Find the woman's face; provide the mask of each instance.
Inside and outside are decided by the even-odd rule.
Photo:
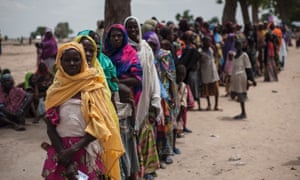
[[[126,29],[128,33],[128,37],[132,40],[136,42],[140,41],[138,40],[139,32],[139,27],[137,21],[135,19],[131,19],[127,21],[126,25]]]
[[[117,29],[112,29],[111,33],[110,34],[110,41],[112,46],[117,49],[118,47],[119,49],[122,45],[123,39],[123,32],[122,34],[121,30]]]
[[[71,76],[75,75],[79,73],[80,73],[82,64],[82,59],[80,54],[81,53],[74,49],[68,49],[64,51],[61,58],[61,65],[65,73],[66,73]]]
[[[85,52],[88,65],[91,65],[91,62],[93,58],[93,56],[95,52],[95,48],[93,44],[90,40],[86,38],[82,38],[81,42],[79,42],[83,45]]]
[[[97,46],[97,58],[100,54],[100,36],[97,34],[95,34],[94,37],[92,37],[95,42]]]

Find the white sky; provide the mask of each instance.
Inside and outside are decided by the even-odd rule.
[[[100,19],[104,19],[104,0],[23,0],[0,0],[0,31],[3,36],[7,34],[9,38],[28,37],[31,32],[35,31],[38,26],[46,26],[53,29],[60,22],[68,22],[70,27],[74,32],[75,34],[80,31],[86,29],[96,29],[96,21]],[[217,16],[221,20],[223,9],[223,4],[221,5],[216,4],[216,0],[132,0],[131,5],[132,16],[133,15],[139,18],[140,22],[143,22],[153,16],[157,17],[160,20],[171,20],[175,21],[175,15],[178,13],[182,14],[186,10],[190,10],[190,14],[194,15],[194,17],[201,16],[206,20],[209,20],[213,17]],[[237,13],[237,19],[239,23],[242,23],[240,10]]]

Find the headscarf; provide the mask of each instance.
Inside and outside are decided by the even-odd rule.
[[[82,101],[81,110],[86,123],[85,132],[95,137],[103,147],[103,153],[100,155],[107,173],[112,179],[120,179],[119,158],[124,152],[118,128],[110,113],[103,88],[104,88],[104,77],[99,74],[95,68],[89,68],[86,59],[82,45],[76,42],[70,42],[64,44],[59,48],[56,60],[58,70],[55,75],[55,79],[53,83],[48,89],[45,104],[47,110],[61,105],[78,93],[80,92]],[[82,60],[81,72],[72,76],[68,75],[64,70],[61,64],[61,60],[63,52],[68,49],[74,49],[80,53]]]
[[[117,76],[119,79],[123,79],[129,77],[133,77],[139,80],[140,82],[142,79],[142,70],[136,51],[128,42],[128,36],[126,31],[123,25],[119,24],[112,24],[108,29],[104,43],[104,52],[108,55],[112,62],[115,66],[117,70]],[[122,33],[123,35],[123,39],[122,46],[117,49],[116,49],[111,45],[110,41],[110,37],[111,31],[114,29],[119,29]],[[133,93],[135,101],[136,105],[137,103],[142,89],[141,85],[133,88]]]
[[[15,113],[19,110],[22,109],[22,105],[25,97],[26,96],[26,92],[21,88],[19,88],[12,85],[14,84],[10,84],[11,86],[9,92],[3,92],[5,91],[2,83],[5,81],[9,80],[14,82],[14,80],[13,76],[9,73],[5,73],[4,75],[3,73],[0,79],[0,103],[3,104],[4,104],[6,110],[7,110],[10,112]],[[8,88],[7,86],[6,88]]]
[[[158,76],[154,62],[154,56],[151,48],[146,41],[142,39],[141,28],[139,22],[137,18],[133,16],[130,16],[125,19],[124,24],[126,27],[127,22],[132,19],[133,19],[137,22],[139,30],[138,38],[139,42],[134,41],[129,38],[128,40],[130,45],[136,47],[138,55],[141,65],[143,69],[142,91],[139,102],[137,106],[136,117],[136,125],[135,129],[138,130],[140,129],[142,124],[143,124],[145,119],[148,114],[150,105],[151,105],[157,108],[158,112],[159,115],[161,111],[160,96],[160,86]]]
[[[155,54],[155,62],[157,70],[159,75],[161,90],[161,98],[165,99],[170,98],[168,92],[170,88],[171,88],[173,92],[177,92],[176,91],[175,83],[176,85],[175,65],[174,60],[172,55],[171,52],[163,49],[160,49],[160,44],[159,39],[156,33],[152,31],[150,31],[143,35],[143,39],[145,39],[148,43],[151,42],[155,44],[156,45]],[[172,95],[176,96],[175,94]]]
[[[153,19],[149,19],[145,21],[142,26],[142,34],[144,34],[149,31],[155,31],[155,30],[157,26],[158,22]]]
[[[92,58],[91,63],[92,67],[94,67],[98,72],[101,76],[105,77],[105,75],[102,67],[98,61],[97,56],[97,50],[96,52],[97,46],[95,42],[90,36],[86,35],[80,35],[74,38],[75,43],[76,42],[81,43],[79,42],[83,39],[81,38],[86,38],[92,43],[95,50]],[[111,97],[111,93],[107,83],[106,79],[104,79],[105,91],[106,94],[110,97]]]
[[[24,83],[24,88],[25,90],[29,88],[31,88],[30,82],[30,78],[34,75],[33,74],[32,72],[28,72],[27,74],[26,72]]]
[[[155,44],[156,45],[155,54],[155,55],[158,54],[158,53],[160,49],[160,44],[159,39],[157,35],[154,31],[149,31],[143,35],[143,39],[147,41],[148,43],[151,42]]]
[[[112,92],[116,92],[119,90],[118,85],[116,82],[111,81],[112,79],[117,77],[116,72],[116,68],[111,61],[110,58],[105,55],[102,51],[102,44],[100,40],[100,52],[98,58],[98,60],[103,69],[104,72],[106,77],[107,82],[109,87]],[[80,32],[79,31],[78,35],[88,35],[93,31],[91,30],[84,30]]]

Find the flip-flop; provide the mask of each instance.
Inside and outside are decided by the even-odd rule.
[[[181,152],[179,148],[173,148],[173,152],[176,154],[181,154]]]
[[[144,174],[144,179],[147,180],[154,180],[154,178],[152,174],[146,174],[145,176]]]
[[[173,159],[169,156],[168,155],[165,159],[165,163],[168,164],[172,164],[173,163]]]

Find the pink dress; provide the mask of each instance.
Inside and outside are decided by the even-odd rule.
[[[84,130],[86,125],[81,113],[80,107],[81,99],[69,99],[66,103],[62,104],[59,108],[53,108],[48,110],[46,115],[49,120],[56,126],[57,131],[61,138],[65,148],[68,148],[79,141],[84,134]],[[101,147],[97,140],[95,140],[86,147],[76,152],[72,160],[77,165],[77,169],[87,175],[89,180],[97,179],[101,179],[105,171],[99,155],[99,154],[93,152],[101,152]],[[54,148],[51,144],[47,149],[47,155],[42,172],[42,176],[46,179],[51,180],[65,180],[65,167],[58,164],[57,159],[57,154]]]

